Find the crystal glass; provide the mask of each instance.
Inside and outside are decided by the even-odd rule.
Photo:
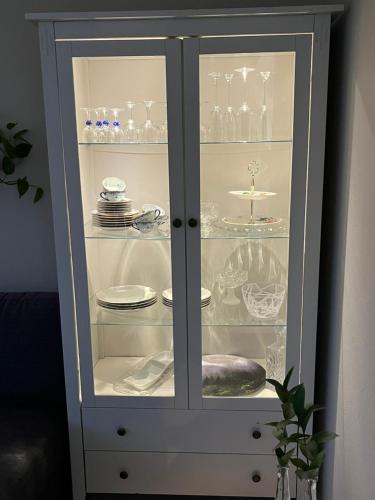
[[[223,139],[223,117],[222,110],[218,102],[218,84],[221,77],[221,73],[217,72],[212,72],[208,74],[212,79],[214,83],[215,89],[215,97],[214,106],[211,112],[211,121],[209,129],[209,140],[213,142],[221,142]]]
[[[247,97],[248,87],[249,73],[251,73],[256,69],[254,68],[244,66],[240,68],[235,69],[241,76],[243,84],[243,94],[242,103],[239,109],[238,114],[238,139],[245,142],[250,141],[254,139],[255,120],[254,113],[250,106],[248,102],[248,95]]]
[[[124,110],[121,108],[111,108],[112,116],[112,121],[111,125],[109,129],[109,142],[114,143],[119,143],[124,141],[124,133],[121,127],[119,120],[119,113]]]
[[[220,286],[227,289],[227,294],[222,300],[223,303],[229,305],[239,305],[241,301],[237,297],[235,294],[235,289],[239,287],[245,283],[248,278],[248,273],[246,270],[234,269],[230,267],[223,272],[217,275],[216,281],[220,284]]]
[[[303,480],[302,488],[303,494],[303,500],[317,500],[317,484],[318,480],[319,479],[316,478],[312,479],[307,479]]]
[[[168,141],[168,129],[167,104],[168,103],[164,102],[159,103],[163,106],[164,110],[164,121],[161,123],[159,127],[158,142],[163,143],[167,143]]]
[[[128,118],[125,124],[124,131],[124,141],[127,142],[131,143],[135,143],[139,141],[139,134],[133,117],[134,109],[134,108],[136,104],[134,101],[128,101],[127,100],[126,105],[128,112]]]
[[[141,142],[146,143],[156,143],[158,140],[158,129],[156,125],[152,122],[151,117],[151,111],[153,104],[156,102],[152,100],[146,100],[144,102],[146,110],[146,120],[141,129]]]
[[[102,143],[106,142],[105,141],[105,132],[103,126],[103,109],[102,107],[98,107],[94,109],[96,117],[95,130],[95,142]]]
[[[237,123],[235,114],[232,106],[231,97],[232,82],[234,75],[233,73],[225,73],[224,76],[226,82],[227,90],[227,105],[224,112],[223,119],[223,140],[227,142],[232,142],[236,140],[237,136]]]
[[[209,141],[209,130],[208,126],[204,123],[203,118],[203,108],[208,105],[208,101],[201,101],[200,104],[200,141],[201,143],[205,143]]]
[[[277,486],[276,491],[275,500],[290,500],[291,498],[290,494],[289,473],[289,468],[287,465],[286,467],[282,466],[278,466],[277,477]]]
[[[276,339],[274,343],[266,347],[266,369],[267,377],[279,381],[277,382],[283,383],[285,376],[286,352],[286,327],[281,327],[277,329]]]
[[[102,107],[102,125],[104,136],[104,142],[109,142],[110,140],[110,128],[109,113],[109,109],[106,107]]]
[[[285,293],[285,286],[278,284],[272,284],[262,287],[255,283],[243,285],[242,290],[244,300],[249,313],[254,317],[261,319],[267,319],[274,318],[278,315],[284,299]]]
[[[269,115],[269,110],[267,104],[267,89],[266,85],[271,75],[271,71],[261,71],[259,74],[262,80],[262,100],[261,109],[259,117],[259,141],[267,141],[271,140],[271,133],[270,129],[271,125],[271,118]]]
[[[211,202],[201,202],[200,208],[201,222],[201,235],[204,239],[204,237],[208,237],[212,230],[212,224],[217,220],[218,216],[218,204]]]
[[[82,131],[82,138],[83,142],[91,143],[92,142],[96,142],[96,134],[95,127],[92,121],[92,109],[87,107],[83,108],[81,108],[85,113],[85,125]]]

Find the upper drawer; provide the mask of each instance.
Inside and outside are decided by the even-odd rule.
[[[84,445],[86,450],[141,451],[226,453],[255,454],[270,454],[275,444],[270,428],[260,424],[279,418],[279,414],[275,412],[217,411],[203,410],[142,410],[103,408],[83,408]]]

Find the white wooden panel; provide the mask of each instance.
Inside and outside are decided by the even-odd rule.
[[[92,493],[118,493],[205,495],[259,497],[271,497],[275,491],[275,456],[200,454],[118,452],[86,452],[87,492]],[[262,479],[258,482],[254,482],[251,477],[256,473]],[[123,479],[119,476],[122,471],[127,471],[128,479]]]
[[[86,450],[141,451],[221,453],[260,454],[270,454],[275,444],[275,440],[269,427],[262,425],[266,422],[277,420],[281,415],[276,412],[242,412],[190,410],[141,410],[90,408],[83,408],[84,445]],[[261,432],[261,438],[255,439],[252,434],[256,430]],[[120,436],[117,431],[121,428],[126,429],[126,435]]]

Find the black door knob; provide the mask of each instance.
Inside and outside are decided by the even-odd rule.
[[[182,225],[182,220],[178,218],[174,219],[172,223],[175,228],[180,228]]]
[[[254,430],[252,434],[252,437],[255,439],[260,439],[261,437],[261,432],[258,430]]]
[[[120,478],[124,480],[128,478],[128,473],[125,471],[121,471],[120,474]]]
[[[252,481],[255,483],[259,483],[261,481],[261,477],[258,473],[254,473],[252,476]]]
[[[118,427],[117,434],[120,436],[125,436],[126,434],[127,433],[125,428],[121,427],[119,429]]]
[[[189,226],[193,228],[197,226],[198,225],[198,221],[194,218],[190,218],[188,222]]]

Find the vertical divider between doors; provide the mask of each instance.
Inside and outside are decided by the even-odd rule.
[[[173,306],[173,325],[174,347],[175,407],[181,409],[188,407],[188,370],[187,347],[187,315],[186,282],[187,277],[186,266],[186,251],[184,226],[175,229],[172,222],[175,217],[185,221],[184,163],[183,150],[183,103],[182,90],[183,86],[182,75],[182,41],[178,39],[167,39],[166,44],[166,66],[168,129],[169,181],[170,189],[171,241]]]
[[[200,163],[199,86],[199,38],[185,38],[183,42],[183,60],[184,116],[184,140],[185,180],[186,212],[186,222],[191,218],[200,221]],[[189,395],[189,408],[202,408],[201,386],[202,382],[202,372],[201,359],[202,355],[201,310],[201,255],[200,224],[192,228],[186,223],[186,251],[188,342]]]

